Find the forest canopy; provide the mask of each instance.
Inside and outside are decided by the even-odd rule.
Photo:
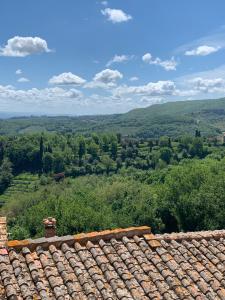
[[[43,235],[42,219],[47,216],[55,216],[58,222],[58,235],[74,234],[79,232],[100,230],[108,228],[148,225],[152,227],[153,232],[193,231],[198,230],[220,229],[225,227],[225,210],[224,206],[225,184],[225,158],[220,161],[209,158],[200,161],[195,159],[189,161],[185,161],[180,165],[172,166],[164,170],[160,170],[143,174],[138,171],[132,175],[119,174],[108,177],[104,176],[90,175],[73,179],[68,179],[60,183],[52,183],[42,187],[38,191],[24,194],[18,194],[16,198],[11,198],[5,205],[3,209],[4,214],[8,215],[11,238],[23,238]]]
[[[0,189],[1,215],[7,215],[11,239],[21,239],[31,237],[39,237],[43,235],[42,220],[49,215],[57,219],[58,234],[62,235],[120,227],[147,225],[151,226],[154,232],[192,231],[224,228],[225,212],[225,145],[216,138],[208,139],[201,136],[201,132],[197,130],[193,136],[184,136],[178,139],[163,136],[157,139],[125,137],[119,134],[92,134],[88,136],[68,134],[67,135],[52,133],[21,135],[12,137],[8,136],[2,136],[0,142],[0,156],[1,160],[0,173]]]

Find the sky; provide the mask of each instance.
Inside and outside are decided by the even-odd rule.
[[[135,108],[171,101],[206,99],[224,97],[225,93],[225,0],[219,0],[111,0],[38,0],[1,0],[0,7],[0,112],[29,114],[64,115],[81,115],[123,113]]]

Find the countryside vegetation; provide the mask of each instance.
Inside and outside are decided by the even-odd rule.
[[[135,110],[123,115],[74,118],[66,117],[14,118],[1,121],[0,152],[0,214],[8,217],[10,238],[15,239],[43,236],[42,219],[49,215],[57,218],[58,235],[73,234],[79,232],[100,230],[108,228],[124,227],[140,225],[149,225],[155,233],[164,232],[218,229],[225,227],[225,145],[218,137],[225,127],[225,100],[204,101],[180,102],[153,106],[144,110]]]
[[[13,135],[27,133],[42,132],[46,131],[51,132],[86,134],[108,132],[119,132],[124,135],[143,137],[158,138],[162,136],[177,137],[186,134],[192,135],[195,130],[199,129],[204,136],[215,136],[220,132],[225,130],[225,99],[185,101],[170,102],[162,104],[158,104],[145,108],[138,108],[124,114],[104,115],[100,116],[58,117],[51,117],[47,116],[37,117],[25,117],[6,119],[0,120],[0,135],[8,134]]]

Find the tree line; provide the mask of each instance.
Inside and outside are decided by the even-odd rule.
[[[17,195],[8,200],[1,212],[8,216],[9,231],[12,239],[19,239],[43,236],[42,219],[48,216],[54,216],[57,220],[58,235],[63,235],[107,229],[112,228],[147,225],[151,227],[154,233],[204,230],[225,229],[225,158],[208,157],[202,160],[196,159],[184,160],[178,165],[171,165],[163,169],[143,171],[144,170],[124,169],[111,176],[99,175],[89,175],[76,178],[68,178],[64,181],[59,183],[52,183],[39,188],[36,192]]]
[[[145,170],[163,168],[170,164],[177,164],[183,159],[197,157],[201,159],[212,152],[212,145],[206,139],[202,138],[200,132],[196,131],[195,137],[185,136],[175,140],[168,137],[162,137],[158,139],[146,139],[127,137],[122,137],[121,134],[93,134],[89,136],[77,135],[69,134],[65,135],[57,133],[52,134],[48,133],[42,134],[27,134],[15,136],[4,136],[0,137],[0,194],[9,186],[13,176],[17,175],[24,172],[29,172],[47,176],[59,173],[64,172],[66,176],[74,177],[93,174],[100,175],[104,174],[108,175],[118,173],[119,169],[132,167],[136,169]]]
[[[193,136],[184,136],[174,139],[164,136],[158,139],[125,137],[118,134],[101,134],[83,135],[51,133],[37,134],[27,134],[15,136],[0,136],[0,194],[4,194],[14,177],[24,172],[28,172],[39,175],[39,184],[34,192],[30,193],[19,192],[8,199],[1,209],[1,214],[8,216],[11,238],[22,238],[43,236],[42,219],[47,216],[55,216],[58,221],[58,230],[60,235],[86,231],[99,230],[110,228],[144,225],[150,225],[154,232],[160,232],[185,231],[224,228],[225,202],[225,146],[215,138],[209,139],[202,137],[200,131],[196,131]],[[58,183],[54,182],[53,175],[63,171],[66,176],[65,181]]]

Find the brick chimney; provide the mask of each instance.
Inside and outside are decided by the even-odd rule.
[[[49,217],[43,220],[43,221],[45,233],[45,237],[48,238],[56,236],[56,219],[51,217]]]

